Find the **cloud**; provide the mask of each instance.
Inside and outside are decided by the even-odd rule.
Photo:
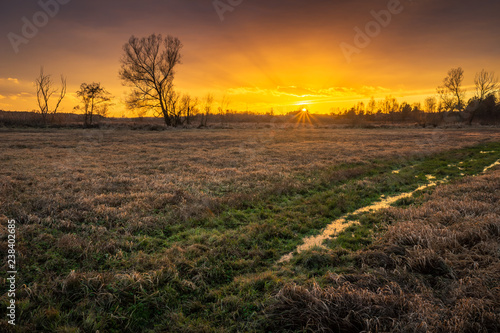
[[[29,99],[35,97],[34,94],[33,94],[26,92],[19,92],[21,93],[11,94],[7,96],[7,97],[12,100],[25,99]]]
[[[256,87],[239,87],[237,88],[232,88],[228,89],[228,94],[233,95],[241,95],[254,94],[265,95],[269,94],[269,90],[265,89],[261,89]]]
[[[314,89],[294,86],[282,87],[279,86],[275,89],[264,89],[256,87],[246,87],[232,88],[227,91],[231,95],[248,95],[255,94],[263,96],[285,97],[302,98],[315,98],[319,99],[324,98],[335,98],[358,97],[369,97],[375,95],[385,94],[391,91],[390,89],[379,86],[364,86],[358,89],[347,87],[333,87],[321,89]]]
[[[19,80],[16,78],[12,78],[8,77],[10,78],[0,78],[0,85],[6,85],[19,84]]]
[[[0,94],[5,98],[9,98],[15,100],[21,98],[29,98],[34,97],[34,94],[27,92],[33,88],[32,82],[22,81],[16,78],[0,78]]]
[[[278,86],[276,90],[275,89],[274,94],[278,96],[281,96],[286,95],[284,96],[299,97],[303,98],[306,97],[328,97],[318,91],[316,91],[311,89],[293,86],[285,87],[280,87]]]
[[[387,93],[391,91],[390,89],[379,86],[364,86],[359,89],[359,93],[364,96],[368,96],[383,94]]]

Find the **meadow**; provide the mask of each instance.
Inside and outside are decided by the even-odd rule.
[[[0,330],[19,332],[432,332],[492,332],[500,330],[500,255],[498,251],[500,232],[500,168],[494,165],[500,158],[500,130],[492,128],[300,128],[272,125],[233,129],[177,129],[158,132],[109,129],[0,129],[0,253],[7,253],[7,219],[17,219],[18,278],[16,295],[18,322],[14,329],[6,323],[6,278],[1,277]],[[316,247],[296,253],[304,238],[320,234],[332,221],[342,217],[347,221],[358,221]],[[422,189],[382,210],[352,213],[384,198],[413,191],[428,183],[431,175],[437,185]],[[288,261],[279,261],[287,253],[294,253]],[[7,261],[2,262],[2,272],[7,272]]]

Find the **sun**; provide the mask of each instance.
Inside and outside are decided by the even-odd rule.
[[[314,125],[315,120],[312,114],[309,113],[309,109],[305,106],[301,106],[298,110],[294,112],[295,114],[294,119],[296,120],[296,124],[295,127],[309,125]]]

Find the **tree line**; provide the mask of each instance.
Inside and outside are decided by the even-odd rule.
[[[198,115],[199,127],[206,127],[209,118],[214,112],[214,97],[209,93],[202,101],[187,94],[181,94],[175,89],[174,82],[176,70],[182,59],[181,50],[183,46],[179,38],[153,34],[147,37],[139,38],[132,36],[124,46],[119,75],[123,83],[131,88],[131,92],[126,102],[127,108],[136,111],[140,118],[149,113],[162,118],[166,126],[173,127],[192,124],[194,115]],[[360,102],[351,108],[331,115],[352,119],[377,119],[382,114],[392,115],[392,120],[413,120],[422,121],[426,114],[449,112],[458,112],[460,119],[470,124],[475,119],[488,114],[494,118],[500,116],[498,93],[498,79],[493,72],[483,70],[476,74],[474,81],[475,85],[475,96],[465,102],[466,91],[463,87],[464,70],[459,67],[449,70],[441,85],[437,87],[437,95],[426,98],[422,107],[421,103],[398,103],[397,99],[390,96],[377,102],[373,97],[367,104]],[[112,96],[100,83],[82,83],[76,94],[82,103],[73,109],[84,114],[84,126],[92,126],[94,115],[105,116],[111,104]],[[49,121],[50,116],[56,114],[61,102],[66,94],[66,79],[61,76],[61,88],[56,89],[51,76],[44,74],[43,67],[35,82],[39,109],[44,123]],[[229,102],[225,96],[217,110],[219,116],[228,113]],[[50,103],[53,96],[57,99],[54,103]]]
[[[436,88],[437,95],[426,98],[423,104],[419,102],[411,104],[405,102],[399,103],[397,99],[391,96],[387,96],[381,100],[377,101],[372,97],[368,103],[359,102],[349,109],[332,111],[331,116],[337,116],[354,121],[379,120],[405,121],[409,120],[418,122],[425,126],[426,123],[439,124],[445,116],[451,117],[454,115],[456,119],[470,125],[475,119],[494,120],[500,120],[500,104],[498,79],[494,72],[489,72],[483,69],[474,76],[474,95],[466,102],[465,95],[467,91],[463,86],[464,71],[460,66],[449,70],[441,85]]]

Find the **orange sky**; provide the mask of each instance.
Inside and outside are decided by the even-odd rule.
[[[140,2],[131,0],[103,4],[97,1],[41,0],[52,5],[53,15],[27,43],[19,45],[16,53],[9,38],[9,33],[23,37],[22,28],[26,20],[30,21],[43,10],[36,2],[25,4],[10,2],[1,5],[0,26],[5,36],[0,42],[0,110],[31,110],[36,108],[33,82],[41,66],[57,80],[61,73],[68,78],[68,96],[63,102],[61,112],[70,112],[78,102],[75,93],[83,82],[99,82],[116,97],[111,116],[134,115],[124,108],[123,101],[130,90],[122,85],[118,75],[123,45],[132,34],[141,37],[154,33],[170,34],[179,37],[184,44],[182,64],[178,69],[175,81],[176,89],[201,98],[211,92],[219,102],[226,95],[233,110],[266,112],[272,108],[278,113],[292,111],[304,103],[314,113],[328,113],[333,108],[350,106],[359,101],[367,101],[370,97],[383,98],[389,94],[401,101],[416,102],[434,94],[449,68],[461,66],[465,71],[465,85],[472,91],[474,74],[483,68],[500,73],[500,21],[498,17],[500,6],[499,1],[447,1],[413,0],[367,1],[363,0],[343,1],[326,0],[306,1],[291,0],[281,1],[244,0],[224,13],[222,22],[212,1],[150,0]],[[358,44],[357,51],[347,60],[341,45],[355,46],[356,27],[365,32],[367,24],[371,35],[369,45]],[[382,10],[393,14],[377,26],[372,11],[378,13]],[[219,0],[227,5],[229,0]]]

